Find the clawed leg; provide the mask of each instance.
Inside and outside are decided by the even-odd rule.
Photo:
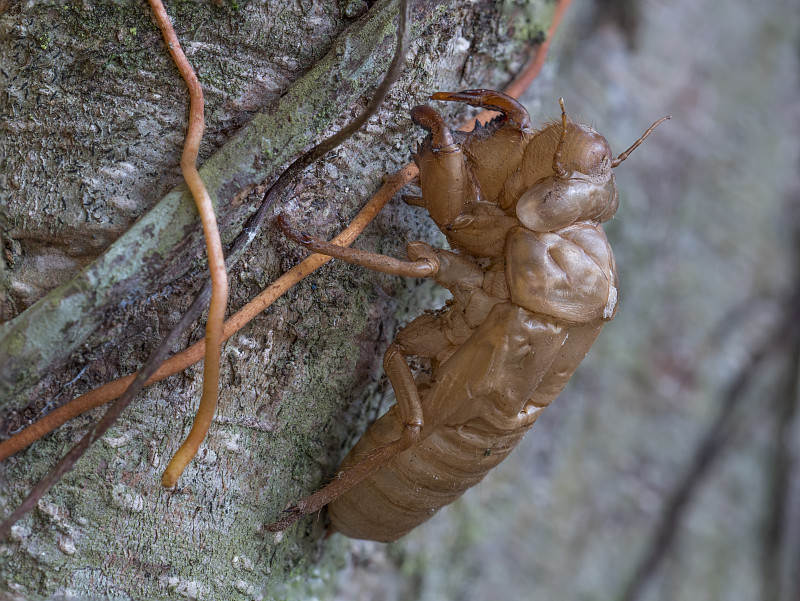
[[[430,134],[414,158],[420,172],[420,184],[423,202],[431,217],[440,229],[447,228],[461,213],[465,202],[478,198],[462,149],[454,140],[453,134],[443,121],[442,116],[432,107],[425,104],[412,108],[411,117],[413,122],[427,130]]]
[[[410,116],[414,122],[430,132],[429,138],[425,141],[414,159],[420,171],[420,185],[425,206],[438,227],[450,237],[450,230],[470,202],[481,201],[494,202],[508,176],[518,165],[529,136],[533,135],[527,110],[513,98],[496,91],[478,89],[459,92],[437,92],[430,97],[435,100],[456,101],[501,112],[504,118],[494,124],[491,135],[484,134],[459,138],[462,142],[456,143],[456,138],[445,124],[440,114],[432,106],[424,105],[413,108]],[[482,156],[480,161],[467,160],[467,156]]]
[[[506,118],[518,125],[520,129],[528,129],[531,125],[529,114],[525,108],[515,99],[505,94],[493,90],[479,89],[473,89],[456,93],[452,92],[437,92],[432,95],[430,99],[445,101],[453,101],[462,102],[474,106],[501,112]]]
[[[294,230],[281,214],[275,220],[286,236],[314,252],[330,256],[380,272],[409,277],[427,277],[435,275],[439,268],[439,262],[432,247],[422,242],[412,242],[407,245],[407,250],[411,261],[404,261],[383,255],[340,246],[311,236],[305,233]]]
[[[430,145],[433,151],[437,153],[446,153],[459,152],[459,148],[455,143],[452,133],[443,120],[438,111],[429,105],[420,105],[411,109],[410,115],[413,122],[431,133],[431,140]]]
[[[411,371],[397,343],[392,343],[384,357],[384,369],[394,389],[400,414],[404,427],[402,436],[397,440],[374,449],[354,465],[337,473],[331,483],[312,495],[302,500],[287,510],[287,517],[267,525],[266,530],[273,532],[284,530],[304,516],[315,512],[345,493],[379,469],[395,456],[413,445],[418,439],[423,426],[423,415],[420,397]]]

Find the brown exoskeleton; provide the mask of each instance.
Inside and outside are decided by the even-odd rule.
[[[562,103],[561,121],[533,131],[527,111],[511,97],[490,90],[470,90],[459,93],[436,93],[432,99],[462,102],[502,112],[500,117],[468,134],[449,131],[438,112],[428,105],[413,108],[412,120],[430,132],[415,157],[423,196],[414,203],[425,207],[454,250],[448,252],[417,241],[408,245],[409,262],[338,246],[296,233],[281,219],[285,233],[311,250],[388,273],[433,279],[451,292],[453,297],[441,311],[425,313],[400,330],[384,356],[384,367],[398,402],[371,426],[347,456],[331,484],[291,508],[289,516],[267,527],[275,532],[329,503],[332,529],[355,538],[392,541],[407,533],[477,483],[509,454],[545,408],[560,393],[605,324],[616,314],[618,284],[614,256],[600,224],[612,218],[618,207],[618,191],[612,171],[663,119],[655,124],[629,149],[615,159],[605,138],[590,128],[568,120]],[[430,360],[430,371],[414,377],[405,359],[413,355]]]

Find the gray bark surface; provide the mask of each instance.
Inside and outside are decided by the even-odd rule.
[[[330,595],[335,573],[349,544],[340,537],[323,541],[323,521],[308,518],[280,539],[260,530],[288,503],[314,490],[331,475],[346,450],[374,416],[383,393],[378,383],[364,402],[366,384],[378,380],[380,359],[401,316],[415,313],[426,298],[411,296],[412,283],[335,262],[304,282],[224,345],[221,402],[208,440],[173,494],[160,489],[160,472],[188,430],[199,397],[202,370],[197,366],[146,390],[123,418],[13,531],[11,540],[0,545],[0,593],[26,599],[63,595],[116,598],[302,598],[311,594]],[[0,399],[4,434],[101,383],[135,370],[188,304],[206,272],[193,207],[182,186],[178,166],[189,98],[144,1],[89,3],[10,3],[0,17],[2,97],[2,319],[0,327]],[[218,208],[224,241],[231,240],[269,182],[313,141],[333,131],[361,111],[391,57],[395,2],[302,2],[167,4],[178,36],[205,89],[207,130],[199,164]],[[540,1],[503,6],[491,2],[451,3],[418,1],[406,71],[377,115],[351,141],[302,175],[279,210],[319,235],[330,237],[342,228],[388,173],[405,164],[422,133],[410,123],[407,111],[437,89],[504,86],[527,60],[551,13]],[[0,511],[5,516],[100,413],[75,420],[2,465]],[[231,313],[305,254],[267,227],[231,274]],[[359,242],[359,247],[401,257],[407,239],[436,239],[420,211],[394,202]],[[185,339],[186,344],[203,336],[201,323]]]

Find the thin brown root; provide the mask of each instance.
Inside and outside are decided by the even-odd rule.
[[[166,487],[174,486],[187,465],[196,454],[209,429],[218,400],[220,359],[222,332],[228,297],[228,283],[222,247],[213,205],[207,190],[196,167],[197,156],[204,129],[204,102],[202,89],[193,68],[186,58],[161,0],[148,0],[151,6],[170,53],[190,92],[190,107],[189,124],[181,162],[182,172],[194,199],[201,218],[207,251],[212,287],[212,292],[206,329],[206,339],[203,384],[203,391],[198,411],[189,435],[172,459],[163,475],[162,484]]]
[[[90,410],[101,406],[119,397],[132,382],[137,374],[132,374],[100,386],[60,407],[9,439],[0,442],[0,461],[20,451],[66,422]],[[224,323],[222,341],[227,340],[299,282],[332,259],[327,255],[312,254],[281,276]],[[411,164],[386,179],[377,193],[370,199],[345,230],[332,240],[339,246],[349,246],[402,187],[418,173],[416,166]],[[146,383],[150,385],[182,371],[202,359],[206,345],[206,340],[201,340],[165,361]]]
[[[529,87],[539,74],[543,67],[549,51],[550,45],[558,29],[565,14],[573,0],[558,0],[547,34],[546,39],[542,42],[533,58],[525,68],[505,90],[506,94],[515,98],[519,99]]]

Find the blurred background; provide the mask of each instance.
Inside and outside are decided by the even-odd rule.
[[[620,211],[606,229],[617,257],[621,284],[620,309],[558,401],[543,415],[512,457],[450,508],[396,544],[352,542],[336,599],[503,600],[519,599],[734,600],[790,601],[800,598],[800,419],[797,414],[798,348],[798,194],[800,7],[792,0],[757,2],[712,0],[599,0],[574,3],[558,34],[546,68],[524,100],[535,122],[557,115],[557,97],[564,96],[571,118],[594,125],[620,153],[662,114],[673,116],[615,171],[621,194]]]

